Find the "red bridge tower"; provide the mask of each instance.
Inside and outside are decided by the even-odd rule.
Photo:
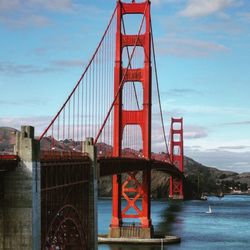
[[[176,119],[178,118],[172,118],[171,121],[171,126],[170,137],[171,135],[170,144],[170,159],[173,164],[180,169],[181,172],[183,172],[184,159],[183,144],[183,120],[182,118]],[[179,178],[170,177],[169,197],[173,199],[182,200],[183,198],[183,180]]]
[[[117,21],[115,70],[114,75],[114,93],[116,94],[119,90],[121,81],[123,86],[128,82],[141,82],[143,89],[143,108],[140,110],[124,110],[122,106],[122,91],[120,91],[114,106],[114,141],[113,156],[118,157],[122,157],[122,143],[123,133],[125,126],[134,125],[139,125],[142,132],[142,147],[144,158],[151,159],[151,97],[152,93],[151,80],[151,41],[150,8],[150,0],[144,2],[137,3],[133,0],[131,3],[117,2]],[[121,175],[113,175],[113,202],[112,221],[110,227],[110,237],[128,237],[128,231],[123,223],[123,219],[139,219],[140,225],[134,230],[136,237],[145,238],[151,238],[153,231],[150,214],[150,185],[151,173],[150,170],[142,171],[142,178],[137,178],[137,172],[127,173],[127,177],[125,181],[122,180]],[[131,68],[127,69],[122,67],[122,50],[129,46],[141,46],[144,50],[144,68]],[[131,15],[138,14],[142,14],[144,19],[145,33],[133,35],[126,35],[122,33],[122,17],[127,14]],[[121,201],[122,197],[126,200],[126,205],[122,210]],[[139,201],[142,206],[138,206]]]

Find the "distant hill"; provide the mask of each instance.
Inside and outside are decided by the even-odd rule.
[[[185,157],[184,162],[184,174],[186,178],[184,185],[185,185],[186,198],[197,198],[201,193],[216,194],[221,191],[225,193],[230,192],[234,189],[242,190],[243,191],[250,187],[250,173],[243,173],[239,174],[231,171],[224,171],[214,168],[205,166],[188,157]],[[151,193],[154,198],[168,198],[168,188],[169,176],[163,172],[152,171]],[[0,127],[0,153],[13,153],[14,146],[16,138],[15,134],[17,130],[9,127]],[[102,177],[99,182],[99,195],[106,197],[112,195],[112,177]],[[80,150],[80,142],[74,143],[72,146],[72,141],[68,140],[58,141],[54,144],[58,151],[66,148],[71,149],[73,146],[75,150]],[[102,143],[97,144],[99,155],[104,154],[112,154],[112,146]],[[132,157],[140,155],[142,152],[127,148],[122,151],[127,156]],[[41,146],[42,149],[46,149],[51,143],[51,138],[48,137],[43,139]],[[153,153],[152,156],[158,160],[162,160],[166,159],[166,155],[162,153]],[[64,145],[62,148],[62,142]]]
[[[0,153],[13,153],[14,149],[14,145],[16,140],[16,132],[17,130],[13,128],[7,127],[0,127]]]
[[[239,174],[235,172],[219,170],[215,168],[205,166],[199,163],[188,157],[184,157],[184,174],[186,178],[184,183],[185,197],[188,199],[192,199],[199,198],[202,192],[203,193],[216,195],[221,192],[228,193],[232,191],[229,187],[240,189],[243,191],[246,191],[247,186],[250,187],[250,173],[245,173]],[[169,176],[163,172],[152,171],[151,180],[151,193],[153,198],[168,198],[168,192]],[[104,177],[100,179],[99,188],[99,196],[108,197],[112,195],[112,181],[111,177]]]

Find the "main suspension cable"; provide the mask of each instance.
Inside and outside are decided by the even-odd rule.
[[[148,5],[146,5],[143,16],[140,26],[139,31],[137,35],[136,41],[135,41],[132,52],[129,59],[128,64],[120,82],[120,84],[117,92],[116,93],[113,101],[106,116],[102,125],[94,141],[94,144],[96,144],[103,130],[111,112],[120,92],[121,92],[124,80],[129,68],[129,64],[130,65],[135,52],[135,47],[136,49],[137,45],[141,32],[145,18],[145,15]]]
[[[80,78],[72,91],[65,102],[64,103],[61,108],[53,119],[49,125],[41,135],[40,134],[39,140],[41,140],[52,126],[55,121],[61,113],[65,107],[67,103],[68,103],[75,92],[77,88],[80,84],[86,73],[90,67],[96,56],[103,42],[110,27],[114,17],[117,10],[118,5],[117,5],[110,19],[107,27],[96,49],[88,64]]]
[[[154,41],[152,25],[152,21],[150,20],[151,37],[152,43],[153,56],[154,64],[154,68],[156,81],[157,93],[158,97],[158,101],[160,112],[161,122],[162,128],[164,139],[165,147],[166,145],[167,154],[169,157],[169,150],[167,142],[165,130],[163,116],[162,108],[161,103],[159,87],[159,83],[157,71],[156,59],[155,50]]]

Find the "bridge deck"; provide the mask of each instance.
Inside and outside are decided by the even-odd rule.
[[[100,173],[99,171],[100,176],[105,176],[124,173],[134,171],[139,171],[143,170],[152,169],[163,172],[167,173],[173,176],[180,176],[183,174],[175,166],[168,162],[156,160],[149,160],[142,158],[131,158],[125,157],[121,158],[113,157],[99,157],[98,161],[100,168]],[[50,162],[50,161],[59,163],[64,164],[63,162],[74,161],[78,161],[80,160],[88,162],[89,158],[83,154],[62,154],[64,155],[59,154],[55,154],[51,155],[47,154],[43,154],[41,161],[45,164],[45,162]],[[0,172],[10,171],[14,170],[17,166],[19,160],[18,156],[14,155],[0,155]]]
[[[166,161],[154,160],[149,160],[144,158],[126,157],[112,157],[98,157],[97,161],[100,167],[99,172],[100,177],[105,176],[124,173],[134,171],[140,171],[149,169],[164,172],[172,176],[179,177],[183,176],[178,168],[174,165]],[[64,164],[70,164],[70,162],[77,161],[89,162],[90,159],[87,155],[80,152],[42,152],[41,162],[46,163],[44,162],[49,162],[49,164],[58,164],[59,162],[63,165]]]
[[[155,169],[155,170],[167,173],[170,175],[179,177],[183,175],[182,174],[179,169],[175,166],[168,162],[156,160],[149,160],[142,158],[128,158],[106,157],[101,157],[97,159],[100,166],[100,176],[105,176],[124,173],[133,171],[137,171],[151,169]]]

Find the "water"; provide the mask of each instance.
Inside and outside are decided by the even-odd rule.
[[[186,201],[182,202],[164,201],[152,201],[152,219],[156,230],[164,232],[167,234],[177,235],[182,238],[182,242],[179,244],[164,246],[164,249],[173,250],[225,250],[250,250],[250,196],[241,196],[229,195],[221,199],[214,197],[209,197],[207,201]],[[98,208],[99,222],[99,233],[106,233],[111,220],[111,200],[99,200]],[[160,250],[161,246],[144,246],[122,245],[99,245],[99,250],[126,250],[131,249]],[[212,214],[207,214],[209,204],[211,206]]]

